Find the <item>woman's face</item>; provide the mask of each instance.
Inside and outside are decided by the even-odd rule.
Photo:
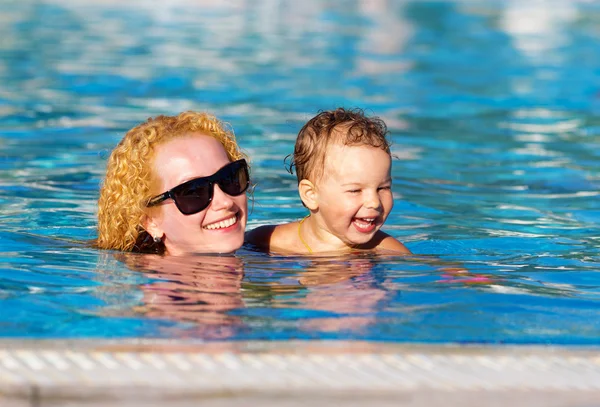
[[[185,215],[180,212],[172,199],[168,199],[149,210],[144,227],[154,237],[159,237],[163,240],[168,254],[177,255],[188,253],[231,253],[242,246],[247,219],[247,198],[245,193],[238,196],[228,195],[220,189],[219,185],[215,184],[212,201],[207,208],[195,214]],[[153,170],[158,183],[157,194],[167,191],[184,182],[200,177],[210,176],[229,163],[230,161],[221,143],[213,137],[200,133],[193,133],[188,136],[177,138],[157,146],[153,166]]]

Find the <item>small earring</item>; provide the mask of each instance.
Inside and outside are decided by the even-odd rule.
[[[162,241],[160,237],[157,236],[153,238],[154,242],[158,244],[158,243],[162,243],[160,242]]]

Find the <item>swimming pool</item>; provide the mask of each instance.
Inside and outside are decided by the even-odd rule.
[[[600,118],[600,7],[589,2],[553,2],[551,6],[519,2],[332,1],[220,3],[175,1],[163,6],[145,0],[133,6],[111,1],[96,2],[9,1],[0,5],[0,238],[0,336],[8,337],[53,338],[164,338],[206,340],[246,340],[331,339],[412,342],[598,344],[600,335],[598,257]],[[205,109],[230,122],[252,162],[256,187],[249,227],[298,219],[305,214],[295,192],[295,177],[285,172],[283,158],[292,151],[295,134],[316,111],[340,106],[361,107],[386,119],[393,139],[395,207],[384,229],[401,240],[422,259],[396,257],[308,258],[269,256],[243,248],[235,257],[199,258],[196,264],[155,265],[135,256],[117,256],[68,242],[95,237],[95,206],[105,160],[126,129],[152,115]],[[443,268],[458,264],[470,273],[453,275]]]

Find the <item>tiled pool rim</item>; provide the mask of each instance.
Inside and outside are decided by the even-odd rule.
[[[477,346],[396,344],[364,342],[307,341],[265,342],[234,342],[210,343],[152,340],[15,340],[0,340],[0,406],[196,406],[258,405],[263,406],[329,405],[478,406],[600,406],[600,347],[519,346]]]

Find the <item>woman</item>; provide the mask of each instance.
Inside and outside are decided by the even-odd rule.
[[[247,216],[247,198],[245,193],[250,183],[247,163],[232,133],[215,117],[205,113],[185,112],[175,116],[159,116],[131,129],[109,156],[105,180],[101,189],[99,201],[97,247],[106,249],[175,255],[191,253],[232,253],[243,245]]]

